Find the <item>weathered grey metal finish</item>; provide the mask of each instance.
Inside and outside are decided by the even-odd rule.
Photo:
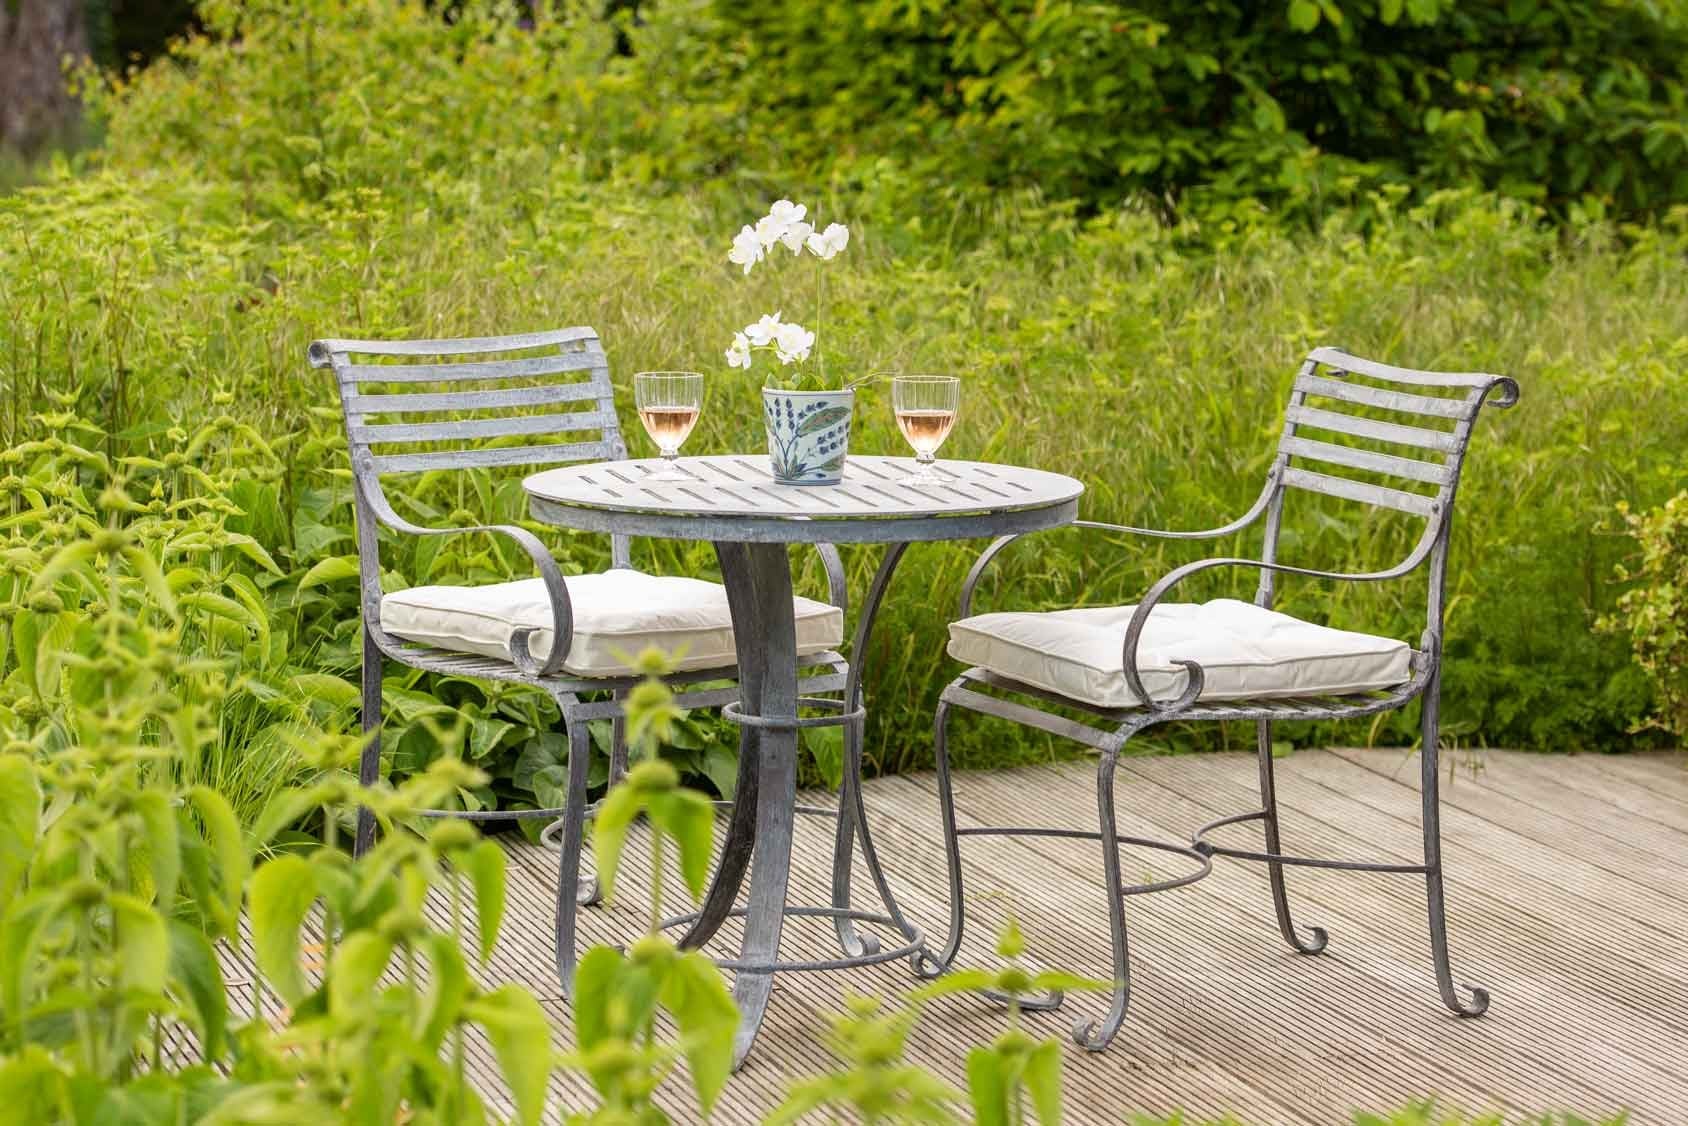
[[[646,481],[646,463],[577,467],[537,474],[525,481],[536,516],[568,527],[714,540],[733,617],[739,659],[741,700],[722,714],[741,725],[738,788],[722,852],[700,909],[664,921],[664,927],[685,928],[679,943],[691,949],[707,943],[729,917],[745,919],[740,957],[717,961],[736,973],[735,994],[743,1016],[735,1044],[735,1067],[754,1044],[777,973],[848,968],[924,956],[924,938],[900,909],[875,849],[861,791],[862,667],[874,620],[908,544],[1054,526],[1072,518],[1083,485],[1069,478],[1014,467],[947,462],[950,484],[904,492],[895,482],[913,466],[909,459],[852,456],[842,486],[774,486],[766,457],[733,456],[679,459],[698,484]],[[858,618],[849,667],[838,701],[821,698],[798,681],[787,545],[824,541],[889,543]],[[828,907],[786,903],[794,825],[797,732],[801,727],[842,724],[845,756]],[[782,961],[780,943],[784,920],[794,915],[832,919],[844,957]],[[857,840],[883,910],[866,912],[851,905],[850,870]],[[859,922],[892,928],[902,940],[885,949],[873,934],[857,932]],[[744,907],[734,904],[748,872],[751,887]],[[798,716],[801,707],[825,709],[830,715]]]
[[[380,777],[381,675],[385,659],[448,675],[525,683],[544,690],[557,702],[570,743],[569,782],[564,807],[491,814],[438,811],[438,815],[471,819],[560,819],[560,871],[556,926],[556,968],[563,990],[572,988],[576,904],[597,902],[597,881],[580,881],[579,864],[587,807],[588,720],[613,719],[612,781],[626,771],[622,702],[638,678],[581,678],[562,674],[572,638],[572,609],[561,571],[547,548],[528,530],[513,526],[425,528],[398,515],[383,492],[382,474],[504,465],[552,465],[583,460],[610,462],[626,459],[604,349],[592,328],[576,327],[517,336],[419,341],[320,340],[309,345],[309,362],[336,372],[352,464],[363,625],[362,726],[370,739],[359,763],[360,780],[370,786]],[[551,604],[555,642],[543,661],[529,652],[530,630],[516,631],[508,661],[414,645],[381,630],[378,525],[403,534],[434,536],[483,532],[511,539],[529,556],[543,581]],[[686,686],[736,677],[729,667],[669,676],[684,707],[720,706],[738,696],[730,690]],[[806,692],[836,692],[845,688],[847,667],[838,653],[825,652],[801,660]],[[836,549],[817,543],[834,604],[844,607],[845,578]],[[351,357],[458,357],[489,354],[493,360],[356,364]],[[361,811],[354,849],[360,854],[372,844],[377,826],[372,812]],[[468,385],[467,390],[381,391],[387,384]],[[557,441],[512,447],[481,444],[488,440],[557,436]],[[629,566],[627,537],[612,536],[612,563]],[[373,416],[448,416],[442,421],[371,422]],[[565,403],[583,405],[581,410],[533,414],[523,411]],[[586,701],[580,695],[607,693],[610,700]],[[539,349],[542,355],[510,356]]]
[[[1246,514],[1220,528],[1198,532],[1171,532],[1078,521],[1078,527],[1128,534],[1188,539],[1228,537],[1265,517],[1262,557],[1209,559],[1177,567],[1154,584],[1136,608],[1124,638],[1121,667],[1143,707],[1114,710],[1092,708],[979,669],[968,669],[942,692],[934,738],[951,888],[951,932],[940,954],[917,954],[915,971],[928,976],[945,971],[958,950],[965,919],[959,837],[1043,831],[1024,827],[956,828],[946,738],[948,712],[958,706],[1074,739],[1100,751],[1097,798],[1101,842],[1116,984],[1109,1010],[1099,1021],[1079,1018],[1073,1037],[1092,1051],[1104,1049],[1121,1027],[1130,995],[1124,896],[1187,884],[1207,871],[1146,885],[1120,886],[1118,848],[1126,842],[1183,853],[1208,865],[1214,855],[1266,863],[1280,932],[1293,950],[1315,955],[1327,946],[1328,934],[1316,926],[1304,938],[1293,921],[1283,873],[1291,865],[1425,876],[1433,961],[1439,992],[1446,1007],[1460,1016],[1480,1016],[1489,1004],[1488,992],[1475,986],[1463,997],[1452,976],[1447,943],[1438,811],[1438,721],[1443,625],[1443,592],[1456,489],[1474,421],[1485,402],[1510,408],[1520,396],[1515,380],[1490,374],[1416,371],[1366,360],[1329,347],[1310,353],[1293,384],[1281,440],[1263,490]],[[1145,687],[1136,661],[1140,638],[1154,608],[1183,580],[1209,569],[1241,567],[1260,571],[1255,603],[1270,608],[1279,574],[1339,581],[1383,581],[1404,577],[1428,562],[1427,622],[1407,682],[1385,691],[1319,698],[1200,702],[1204,671],[1194,661],[1181,661],[1190,674],[1185,691],[1174,701],[1156,701]],[[1290,856],[1281,852],[1271,739],[1273,721],[1352,718],[1403,707],[1414,699],[1422,700],[1422,865]],[[1116,831],[1112,780],[1120,749],[1133,735],[1157,723],[1203,720],[1255,720],[1261,808],[1218,819],[1195,831],[1189,849],[1163,842],[1132,841]],[[1404,559],[1387,569],[1360,573],[1339,573],[1282,564],[1275,559],[1287,490],[1305,491],[1398,511],[1424,519],[1423,533]],[[1217,828],[1260,820],[1266,846],[1260,851],[1222,847],[1206,839]],[[1018,536],[1004,536],[984,550],[963,584],[959,614],[970,616],[975,588],[990,562]],[[1105,726],[1093,726],[996,693],[1006,693],[1096,714]],[[1336,443],[1319,434],[1383,443],[1431,453],[1432,457]],[[1330,467],[1354,469],[1404,480],[1402,488],[1335,475]],[[1393,422],[1347,413],[1352,406],[1405,414],[1430,425]],[[1434,492],[1413,491],[1412,485],[1435,485]]]

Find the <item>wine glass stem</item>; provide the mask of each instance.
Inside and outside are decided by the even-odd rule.
[[[930,469],[935,463],[935,451],[931,450],[925,451],[917,451],[916,461],[918,466],[923,469]]]

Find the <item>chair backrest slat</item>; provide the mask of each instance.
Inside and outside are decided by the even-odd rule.
[[[350,414],[365,415],[376,413],[439,413],[549,405],[603,398],[603,390],[590,381],[536,385],[503,389],[425,393],[372,394],[350,393],[344,399],[345,410]]]
[[[515,447],[496,447],[423,453],[374,455],[373,463],[376,473],[401,472],[418,472],[430,470],[561,464],[567,462],[607,460],[609,456],[602,441],[586,443],[556,444]]]
[[[1439,486],[1451,480],[1452,472],[1446,464],[1418,460],[1361,448],[1340,446],[1287,433],[1280,443],[1280,452],[1308,461],[1322,462],[1406,479]]]
[[[351,441],[372,445],[384,443],[441,441],[529,434],[560,433],[583,430],[599,430],[604,428],[607,419],[601,411],[579,411],[566,413],[451,421],[452,422],[355,425],[348,427]]]
[[[1285,486],[1410,513],[1429,518],[1436,510],[1436,497],[1412,493],[1346,478],[1332,476],[1295,467],[1289,467],[1283,471],[1281,479]]]
[[[311,362],[318,367],[328,366],[332,354],[350,355],[433,356],[493,353],[562,346],[583,341],[598,342],[597,333],[590,327],[578,326],[541,332],[494,337],[413,340],[328,339],[312,342],[309,354]]]
[[[386,383],[501,380],[588,370],[603,362],[601,350],[595,348],[586,351],[539,356],[523,359],[431,364],[347,364],[343,376],[355,383]]]
[[[1295,387],[1311,396],[1320,396],[1345,402],[1405,413],[1448,419],[1463,418],[1470,412],[1468,397],[1435,396],[1400,391],[1310,374],[1299,377]]]
[[[1500,378],[1490,373],[1423,371],[1398,367],[1352,355],[1337,348],[1327,346],[1314,349],[1307,358],[1311,361],[1324,366],[1333,372],[1360,375],[1387,382],[1418,386],[1475,389],[1488,389]]]
[[[1395,423],[1386,422],[1313,407],[1293,406],[1286,409],[1286,420],[1296,426],[1305,426],[1347,435],[1446,453],[1455,453],[1463,444],[1454,433]]]

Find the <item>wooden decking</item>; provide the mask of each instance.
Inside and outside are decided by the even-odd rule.
[[[1452,756],[1444,791],[1444,835],[1456,979],[1489,987],[1494,1005],[1482,1020],[1457,1020],[1440,1007],[1430,967],[1421,878],[1292,869],[1289,886],[1300,923],[1329,929],[1329,951],[1311,959],[1291,953],[1277,935],[1264,873],[1255,865],[1218,860],[1213,876],[1191,887],[1129,900],[1134,998],[1128,1022],[1107,1054],[1092,1055],[1067,1042],[1066,1071],[1071,1122],[1123,1123],[1132,1111],[1164,1113],[1183,1108],[1195,1120],[1231,1113],[1246,1123],[1346,1123],[1355,1108],[1381,1109],[1433,1094],[1448,1108],[1503,1111],[1509,1120],[1557,1108],[1604,1115],[1628,1107],[1635,1123],[1688,1123],[1688,771],[1683,756],[1566,757],[1490,752]],[[963,961],[985,964],[997,921],[1012,908],[1043,965],[1105,975],[1108,932],[1096,845],[1075,839],[966,840],[973,920]],[[1279,764],[1287,847],[1304,853],[1417,861],[1417,760],[1401,751],[1300,752]],[[714,1120],[753,1123],[776,1104],[790,1078],[828,1067],[825,1029],[849,991],[893,993],[910,985],[904,965],[782,977],[754,1054],[730,1084]],[[1121,833],[1178,840],[1209,819],[1255,807],[1254,759],[1230,755],[1129,758],[1120,771]],[[947,907],[933,778],[918,775],[872,782],[867,797],[879,846],[907,911],[929,934],[942,935]],[[1095,771],[1083,761],[959,778],[962,824],[1027,822],[1093,827]],[[509,916],[490,976],[528,982],[555,1017],[558,1048],[570,1042],[568,1005],[559,999],[549,956],[554,862],[550,853],[513,843]],[[959,1084],[966,1050],[1001,1031],[1003,1012],[966,996],[937,1003],[911,1040],[911,1055]],[[829,823],[801,818],[793,899],[822,904],[828,867]],[[600,941],[636,933],[642,908],[642,876],[629,869],[618,906],[585,913],[588,933]],[[793,921],[785,952],[830,958],[836,950],[826,923]],[[1062,1013],[1029,1016],[1033,1032],[1065,1038],[1073,1016],[1097,1009],[1098,999],[1074,995]],[[590,1105],[582,1078],[562,1075],[554,1083],[559,1107]],[[1167,875],[1180,861],[1132,849],[1127,868]],[[685,1089],[667,1100],[677,1122],[696,1118]],[[1223,840],[1242,843],[1255,831],[1239,825]]]

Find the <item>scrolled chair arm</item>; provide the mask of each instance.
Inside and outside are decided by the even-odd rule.
[[[834,544],[819,542],[813,546],[820,557],[827,579],[829,603],[843,611],[848,611],[848,590],[845,571],[840,554]]]
[[[1075,520],[1068,527],[1158,538],[1197,540],[1218,538],[1235,533],[1249,526],[1266,510],[1276,479],[1276,470],[1274,466],[1265,486],[1253,505],[1240,517],[1216,528],[1184,531],[1140,528],[1095,521]],[[972,601],[976,586],[991,563],[1007,546],[1029,533],[1018,533],[999,537],[982,551],[964,580],[958,608],[960,618],[971,617]]]
[[[1122,649],[1122,667],[1127,684],[1147,709],[1153,712],[1184,709],[1199,696],[1204,676],[1199,663],[1188,660],[1173,660],[1189,670],[1192,684],[1177,700],[1169,703],[1156,702],[1145,687],[1137,661],[1140,638],[1154,609],[1171,590],[1193,574],[1221,567],[1246,567],[1277,574],[1289,574],[1335,581],[1383,581],[1403,577],[1418,567],[1428,556],[1434,541],[1433,535],[1426,534],[1412,552],[1398,564],[1386,569],[1369,572],[1335,572],[1243,558],[1216,558],[1197,561],[1172,569],[1156,582],[1138,604],[1127,627]]]
[[[572,642],[572,607],[564,578],[556,560],[542,542],[528,530],[512,525],[473,525],[445,528],[433,528],[416,524],[399,515],[387,500],[376,479],[371,465],[357,465],[357,483],[369,510],[380,524],[404,534],[430,536],[482,533],[500,535],[512,540],[525,551],[538,570],[549,600],[553,623],[553,642],[550,652],[543,662],[534,658],[528,644],[536,628],[522,627],[515,630],[511,638],[510,660],[524,674],[541,677],[552,677],[561,671]]]

